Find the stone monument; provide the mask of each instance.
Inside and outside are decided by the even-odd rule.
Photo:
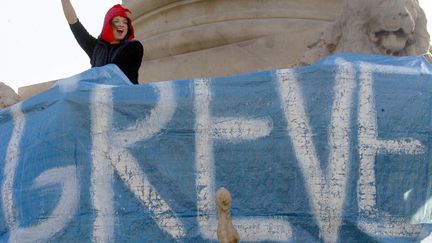
[[[331,24],[338,16],[343,5],[343,0],[269,0],[265,1],[257,0],[191,0],[123,0],[123,4],[132,10],[132,16],[138,39],[143,43],[145,49],[143,62],[140,71],[140,82],[146,82],[220,76],[259,71],[285,67],[296,66],[299,60],[308,49],[306,40],[311,40],[317,37],[321,31]]]
[[[321,37],[317,40],[310,40],[310,50],[306,52],[303,60],[305,64],[310,64],[320,58],[334,53],[341,52],[367,53],[398,56],[406,56],[425,55],[429,59],[430,37],[427,31],[427,22],[425,14],[419,4],[418,0],[346,0],[340,16],[326,30],[321,33]]]
[[[21,97],[17,94],[15,92],[13,89],[4,83],[2,82],[0,82],[0,109],[2,109],[15,104],[21,101]]]

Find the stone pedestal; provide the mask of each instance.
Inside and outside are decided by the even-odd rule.
[[[29,98],[44,91],[49,89],[54,85],[57,80],[52,80],[54,81],[50,81],[36,84],[20,87],[18,88],[18,92],[19,96],[25,99]]]
[[[221,76],[295,66],[306,50],[310,40],[316,39],[320,32],[338,16],[343,4],[343,0],[265,0],[181,0],[123,0],[123,5],[131,9],[137,38],[143,43],[145,49],[143,62],[140,71],[140,82],[146,82],[185,79],[201,77]]]

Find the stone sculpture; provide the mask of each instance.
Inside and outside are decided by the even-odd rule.
[[[17,95],[13,89],[7,85],[2,82],[0,82],[0,109],[2,109],[17,103],[21,101],[21,97]]]
[[[309,64],[324,56],[339,52],[350,52],[380,54],[397,56],[420,55],[428,54],[429,48],[429,35],[427,31],[426,18],[425,14],[419,4],[418,0],[347,0],[341,13],[334,23],[321,34],[320,38],[309,46],[310,50],[305,53],[304,57],[303,64]]]
[[[234,227],[232,223],[231,214],[231,204],[232,200],[230,192],[226,188],[222,187],[216,192],[216,201],[218,212],[218,219],[217,236],[220,243],[234,243],[238,242],[240,238],[238,233]]]

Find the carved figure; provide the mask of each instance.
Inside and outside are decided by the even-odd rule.
[[[232,200],[230,192],[226,188],[222,187],[216,192],[216,201],[218,212],[218,219],[217,236],[220,243],[237,243],[240,238],[238,233],[234,227],[232,223],[231,214],[231,204]]]
[[[380,54],[397,56],[418,55],[423,55],[428,53],[429,49],[429,35],[427,31],[426,18],[424,12],[420,6],[418,0],[346,0],[344,7],[340,16],[327,30],[323,32],[318,40],[309,46],[310,50],[305,53],[303,63],[309,64],[324,56],[339,52],[351,52]]]
[[[15,93],[15,91],[10,87],[2,82],[0,82],[0,109],[2,109],[15,104],[21,101],[21,97]]]

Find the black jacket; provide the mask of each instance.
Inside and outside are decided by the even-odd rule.
[[[90,35],[81,23],[78,20],[76,24],[69,25],[75,38],[81,47],[87,54],[90,59],[91,67],[99,67],[108,64],[116,64],[130,80],[133,84],[138,84],[138,73],[142,60],[144,50],[142,44],[136,40],[129,41],[127,40],[123,41],[118,44],[110,44],[99,38],[97,39]]]

